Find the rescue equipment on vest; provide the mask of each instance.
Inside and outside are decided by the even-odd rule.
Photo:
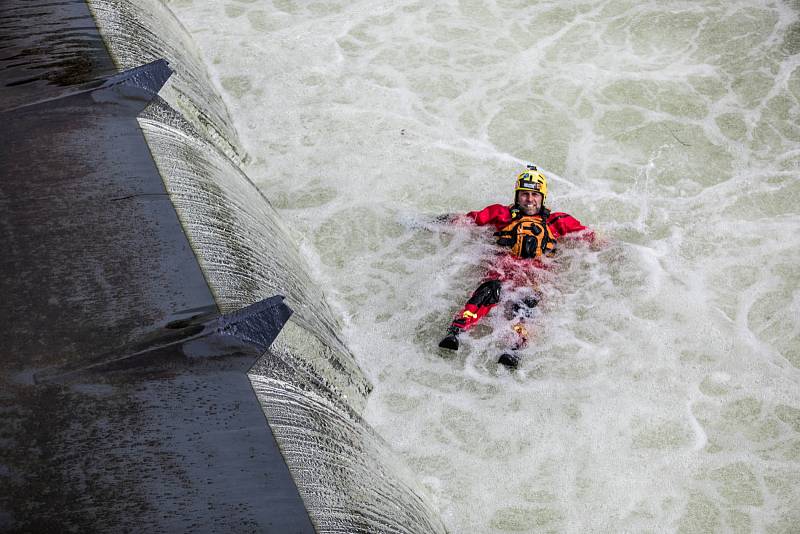
[[[526,216],[516,209],[512,209],[512,222],[494,234],[497,238],[497,245],[511,248],[511,254],[520,258],[535,258],[544,254],[549,255],[555,251],[556,241],[547,225],[548,211],[543,209],[538,215]]]

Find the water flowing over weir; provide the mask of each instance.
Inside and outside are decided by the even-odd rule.
[[[87,1],[95,19],[101,26],[103,38],[117,67],[122,71],[159,58],[169,58],[179,74],[161,95],[176,109],[202,132],[203,136],[211,141],[234,162],[240,163],[244,156],[234,127],[224,105],[209,85],[205,67],[194,52],[194,45],[183,28],[161,2],[148,1],[140,2],[112,1]]]
[[[204,144],[189,124],[165,106],[151,106],[142,119],[143,128],[176,207],[222,310],[237,309],[276,291],[284,292],[295,314],[268,352],[249,372],[252,383],[318,532],[434,532],[442,529],[432,513],[396,472],[403,467],[393,461],[383,442],[359,416],[370,387],[336,333],[338,327],[315,284],[308,279],[304,264],[293,252],[295,246],[284,237],[276,215],[250,182],[224,159]],[[244,243],[238,235],[246,228],[249,240]]]
[[[11,424],[3,426],[2,485],[0,527],[11,529],[153,530],[292,531],[345,532],[444,532],[444,528],[403,467],[360,415],[371,387],[340,338],[338,322],[270,203],[241,170],[244,154],[224,105],[214,93],[184,31],[161,2],[88,2],[99,35],[83,2],[3,5],[3,16],[16,56],[3,58],[3,78],[12,98],[4,101],[3,157],[9,172],[2,185],[3,234],[12,251],[3,262],[3,337],[9,352],[4,358],[2,406]],[[170,75],[165,58],[175,72],[159,97],[154,95]],[[48,428],[36,427],[37,420],[50,420]]]

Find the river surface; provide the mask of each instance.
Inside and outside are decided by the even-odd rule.
[[[518,0],[422,2],[414,1],[174,0],[167,3],[190,32],[228,106],[249,158],[244,168],[283,217],[334,309],[342,315],[346,341],[375,386],[364,415],[408,465],[424,494],[452,532],[797,532],[800,524],[800,96],[800,3],[767,1],[527,2]],[[451,317],[478,284],[492,248],[491,232],[476,227],[435,224],[433,217],[511,201],[515,175],[532,161],[550,178],[549,207],[574,215],[601,235],[603,246],[567,245],[539,281],[544,300],[527,323],[533,337],[516,372],[497,367],[496,359],[511,330],[502,310],[497,309],[465,339],[457,355],[443,355],[436,346]]]

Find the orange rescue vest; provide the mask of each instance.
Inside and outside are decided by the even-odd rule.
[[[497,245],[511,248],[511,254],[520,258],[535,258],[545,254],[549,255],[555,251],[556,241],[546,222],[549,214],[546,210],[542,214],[531,216],[524,216],[516,210],[512,210],[513,221],[494,234],[497,238]]]

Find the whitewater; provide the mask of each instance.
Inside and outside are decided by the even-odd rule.
[[[278,211],[343,324],[345,340],[374,386],[364,415],[406,465],[451,532],[797,532],[800,521],[800,293],[800,7],[796,1],[529,2],[518,0],[417,2],[253,0],[173,0],[166,3],[191,34],[231,114],[248,156],[244,169]],[[480,281],[486,258],[493,253],[491,233],[475,227],[439,225],[434,217],[511,202],[515,175],[532,161],[550,178],[549,207],[572,214],[601,235],[604,246],[566,245],[541,288],[545,298],[529,323],[534,336],[516,372],[497,367],[496,358],[509,326],[499,309],[466,337],[458,354],[444,354],[435,347],[451,318]]]

